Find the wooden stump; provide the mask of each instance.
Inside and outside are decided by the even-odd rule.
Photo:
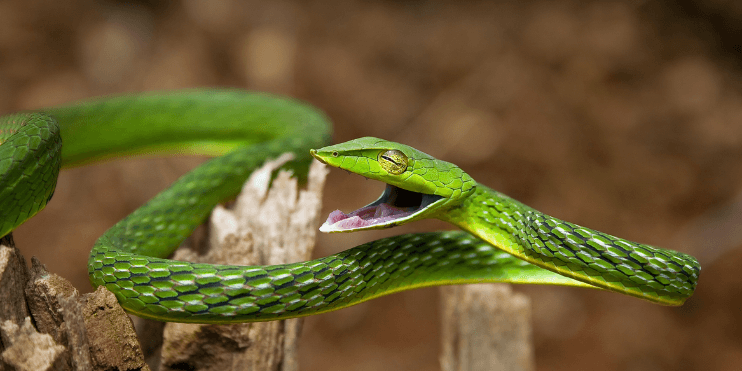
[[[31,270],[27,268],[24,258],[14,246],[12,235],[0,238],[0,371],[20,370],[140,370],[182,368],[198,370],[297,370],[297,345],[302,320],[294,320],[224,326],[171,324],[135,319],[146,330],[141,336],[144,352],[137,337],[132,320],[123,310],[112,293],[101,286],[96,292],[81,296],[67,280],[47,271],[39,261],[33,258]],[[308,260],[313,249],[321,204],[321,194],[327,169],[316,161],[310,169],[307,191],[297,191],[297,181],[282,171],[272,182],[273,187],[269,190],[273,171],[289,160],[291,155],[285,155],[255,172],[243,189],[244,196],[238,197],[233,211],[220,206],[215,209],[210,220],[209,246],[205,255],[182,249],[177,251],[174,259],[216,263],[254,265],[287,263]]]
[[[443,371],[531,371],[535,369],[532,344],[531,313],[530,301],[525,295],[512,292],[508,284],[479,284],[475,285],[442,287],[442,348],[441,363]]]

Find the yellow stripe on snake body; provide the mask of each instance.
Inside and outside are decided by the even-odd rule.
[[[317,160],[387,183],[387,190],[376,202],[348,214],[333,212],[322,230],[332,232],[387,228],[432,216],[458,225],[466,231],[403,235],[374,241],[325,258],[276,266],[242,266],[195,264],[164,259],[203,221],[217,203],[236,195],[249,173],[267,159],[288,151],[295,153],[297,160],[289,165],[300,177],[304,175],[310,158],[309,148],[318,148],[329,143],[331,125],[324,115],[315,108],[287,98],[230,90],[194,90],[103,98],[44,111],[0,117],[0,236],[8,233],[43,207],[52,195],[60,162],[65,167],[124,155],[151,155],[173,153],[220,155],[185,175],[164,191],[119,222],[95,242],[87,267],[93,286],[106,285],[129,313],[162,321],[224,323],[272,320],[304,316],[346,307],[389,293],[432,285],[484,282],[551,284],[604,288],[663,304],[678,305],[693,293],[701,268],[692,256],[664,249],[647,247],[550,217],[477,183],[460,168],[407,146],[370,137],[310,151]],[[59,156],[60,136],[65,141]]]

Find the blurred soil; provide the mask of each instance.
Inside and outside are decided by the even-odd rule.
[[[539,370],[737,370],[742,361],[742,279],[736,270],[742,263],[742,242],[732,239],[724,247],[687,233],[698,219],[732,204],[742,190],[742,5],[734,1],[439,1],[158,1],[11,0],[0,2],[0,113],[39,108],[104,94],[210,86],[238,87],[292,95],[319,106],[335,121],[335,143],[365,135],[403,142],[461,166],[476,179],[549,214],[630,239],[696,254],[704,266],[697,292],[682,308],[667,308],[606,292],[552,287],[517,287],[533,298],[535,351]],[[203,159],[131,159],[64,171],[49,207],[15,232],[15,241],[26,256],[36,255],[53,271],[71,280],[83,292],[90,291],[86,269],[87,254],[97,236]],[[301,349],[303,370],[437,370],[439,349],[438,290],[422,289],[378,299],[355,307],[306,319]],[[326,189],[326,213],[338,208],[348,211],[375,199],[384,186],[333,170]],[[320,257],[386,235],[451,227],[433,221],[377,233],[321,236],[316,252]],[[716,224],[706,224],[706,231],[718,236]]]

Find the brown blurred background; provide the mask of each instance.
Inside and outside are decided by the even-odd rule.
[[[593,290],[546,287],[516,287],[532,297],[535,352],[539,370],[736,370],[742,362],[742,249],[742,89],[742,5],[734,0],[690,1],[382,1],[160,1],[8,0],[0,2],[0,113],[39,108],[103,94],[209,86],[240,87],[286,94],[303,99],[325,110],[335,123],[335,143],[366,135],[404,142],[461,166],[477,180],[517,198],[546,213],[622,237],[696,254],[704,267],[696,294],[681,308],[666,308],[620,295]],[[50,207],[16,231],[15,240],[26,256],[37,255],[51,270],[71,280],[82,292],[91,290],[86,275],[87,253],[98,235],[203,159],[124,160],[64,171]],[[423,289],[394,295],[306,320],[301,348],[302,370],[439,370],[438,289]],[[326,189],[325,212],[355,209],[376,198],[384,186],[333,170]],[[439,222],[426,222],[380,233],[320,236],[316,256],[324,256],[384,235],[451,227]]]

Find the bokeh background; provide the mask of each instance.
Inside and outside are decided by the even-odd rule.
[[[6,0],[0,2],[0,113],[44,107],[104,94],[199,87],[238,87],[292,95],[324,109],[335,123],[335,142],[368,135],[403,142],[460,165],[476,179],[551,215],[627,238],[695,254],[704,266],[696,294],[681,308],[662,307],[628,297],[594,290],[547,287],[516,287],[532,298],[535,353],[538,370],[736,370],[742,362],[742,226],[742,4],[732,0],[543,1],[246,1],[218,0],[164,1]],[[90,290],[85,268],[88,252],[97,236],[203,159],[130,159],[64,171],[50,206],[15,232],[15,241],[26,256],[37,255],[51,270],[69,279],[83,292]],[[302,370],[437,370],[440,344],[438,289],[432,288],[398,294],[306,320],[301,347]],[[325,211],[354,209],[379,196],[383,185],[333,170],[326,189]],[[416,231],[451,228],[434,220],[379,233],[320,236],[315,256],[324,256],[381,236]]]

